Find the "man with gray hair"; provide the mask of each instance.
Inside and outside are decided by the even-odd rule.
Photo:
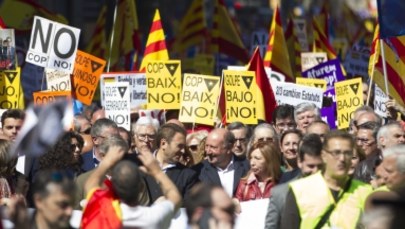
[[[311,103],[303,102],[305,103],[301,103],[296,106],[295,105],[294,115],[295,121],[297,125],[297,129],[301,130],[305,135],[306,131],[306,130],[309,125],[313,122],[317,120],[321,120],[319,108],[314,105],[316,104]]]
[[[132,133],[134,145],[132,151],[136,153],[140,150],[145,147],[147,149],[151,152],[154,152],[156,149],[156,145],[155,140],[157,132],[159,128],[159,121],[150,117],[144,116],[143,116],[138,119],[136,123],[133,123],[132,128]]]
[[[382,150],[389,147],[400,144],[404,144],[405,142],[405,132],[403,128],[399,122],[392,122],[381,127],[378,132],[377,135],[378,147]]]

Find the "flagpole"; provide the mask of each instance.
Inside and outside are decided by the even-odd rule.
[[[220,82],[220,88],[219,95],[217,99],[217,106],[216,106],[217,108],[215,116],[219,115],[218,114],[218,112],[220,105],[220,99],[222,94],[223,88],[223,72],[221,73]],[[225,116],[226,114],[226,107],[223,115],[222,113],[222,116],[220,122],[221,122],[220,124],[220,128],[222,128],[222,124]]]
[[[375,61],[377,54],[376,56],[376,52],[373,57],[372,64],[373,62],[372,66],[370,78],[370,82],[369,85],[367,98],[366,103],[368,103],[364,105],[368,105],[370,101],[371,94],[371,90],[374,76],[375,68]]]
[[[388,84],[387,77],[387,69],[385,59],[384,43],[384,40],[382,39],[380,39],[381,52],[383,68],[384,79],[385,85],[386,95],[389,96]]]
[[[115,28],[117,13],[118,4],[118,0],[115,0],[115,6],[113,19],[113,23],[111,32],[110,41],[109,53],[107,67],[107,72],[110,72],[111,54],[112,52],[113,40],[114,40]]]

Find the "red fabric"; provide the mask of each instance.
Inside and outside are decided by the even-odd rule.
[[[122,223],[115,210],[112,204],[117,198],[112,190],[112,182],[106,179],[104,183],[107,187],[107,189],[99,189],[94,192],[87,204],[84,210],[82,218],[82,229],[115,229],[122,228]]]
[[[257,179],[252,180],[246,179],[241,179],[237,188],[237,190],[235,196],[239,201],[247,201],[266,198],[269,198],[271,193],[270,194],[271,189],[274,185],[274,183],[269,180],[266,184],[265,188],[263,193],[261,192]]]
[[[277,105],[277,104],[273,91],[266,73],[264,67],[263,61],[260,55],[259,49],[257,47],[249,63],[249,67],[248,70],[251,71],[255,71],[256,75],[256,82],[263,95],[264,106],[266,122],[271,123],[272,121],[272,114]]]

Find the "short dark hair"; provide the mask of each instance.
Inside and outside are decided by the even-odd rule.
[[[246,125],[241,122],[237,121],[233,122],[228,125],[227,126],[227,130],[231,131],[234,130],[245,129],[246,131],[246,139],[249,139],[252,133],[251,133],[252,131],[250,127]]]
[[[377,135],[379,130],[381,126],[382,125],[378,123],[373,121],[370,121],[366,122],[357,126],[358,130],[358,131],[362,129],[369,130],[373,131],[372,132],[372,136],[376,139],[377,139]]]
[[[176,133],[179,133],[185,136],[187,135],[186,130],[178,125],[173,123],[166,123],[160,127],[157,133],[156,139],[156,143],[157,147],[160,147],[161,140],[164,139],[170,144],[173,138]]]
[[[137,165],[129,160],[124,160],[117,163],[112,170],[111,175],[111,180],[113,189],[115,194],[125,203],[131,206],[136,206],[138,203],[138,199],[139,193],[142,188],[141,185],[143,185],[142,179]]]
[[[39,171],[33,183],[33,193],[34,195],[38,195],[42,198],[45,198],[50,194],[48,186],[51,184],[55,184],[61,187],[63,193],[67,194],[72,195],[75,193],[75,186],[73,181],[69,176],[69,175],[62,171],[58,170],[42,170],[40,171]]]
[[[1,117],[1,123],[3,127],[5,119],[10,118],[19,119],[24,120],[25,116],[25,112],[23,110],[17,109],[9,109],[4,112]]]
[[[322,142],[320,136],[316,134],[306,134],[308,135],[304,135],[300,142],[298,152],[300,161],[304,161],[304,156],[307,155],[314,157],[319,157],[321,156],[322,146]]]
[[[223,143],[226,149],[232,149],[236,141],[234,134],[231,131],[227,130],[226,131],[224,137],[224,143]]]
[[[274,109],[272,119],[273,124],[277,123],[276,122],[276,119],[281,119],[290,118],[295,121],[294,116],[294,106],[287,104],[283,104],[279,105]]]
[[[326,149],[328,146],[329,141],[332,139],[341,138],[339,139],[347,140],[350,142],[351,148],[354,148],[355,144],[355,143],[354,139],[352,135],[346,132],[339,130],[332,130],[325,135],[323,145],[323,149]]]

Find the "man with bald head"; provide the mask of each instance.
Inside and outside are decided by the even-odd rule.
[[[199,180],[203,182],[220,185],[225,189],[229,196],[233,196],[235,193],[240,179],[245,176],[249,169],[249,164],[247,160],[238,158],[233,155],[232,150],[235,140],[234,136],[229,130],[218,128],[210,132],[206,139],[205,148],[207,159],[193,167],[199,175]]]

